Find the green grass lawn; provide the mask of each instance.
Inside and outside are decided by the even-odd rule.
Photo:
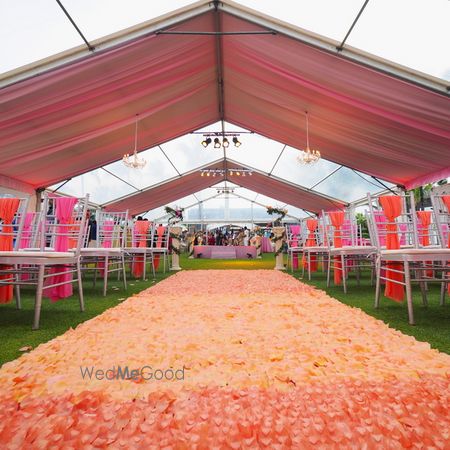
[[[69,299],[52,303],[46,299],[43,303],[40,330],[32,331],[33,309],[34,296],[30,293],[23,293],[23,310],[17,310],[14,303],[0,306],[0,365],[17,357],[22,353],[18,350],[24,346],[36,346],[53,338],[112,307],[116,306],[123,299],[153,285],[174,272],[167,272],[166,274],[158,273],[155,282],[150,277],[148,281],[130,280],[127,293],[123,291],[122,284],[116,280],[111,282],[106,297],[102,296],[101,280],[94,289],[89,278],[84,282],[84,289],[86,309],[84,313],[79,312],[78,300],[76,296]],[[408,325],[406,303],[399,304],[381,297],[381,306],[377,311],[373,306],[374,288],[370,286],[368,275],[362,277],[361,286],[357,286],[354,279],[350,277],[348,294],[344,294],[341,287],[326,288],[326,277],[323,272],[314,273],[312,282],[301,280],[326,291],[329,295],[350,306],[361,308],[366,313],[384,321],[392,327],[415,337],[419,340],[429,342],[432,347],[450,354],[450,301],[443,307],[439,306],[439,285],[430,285],[429,298],[429,307],[422,307],[420,292],[417,288],[414,289],[415,317],[417,326]],[[185,255],[181,255],[180,265],[184,269],[190,270],[209,269],[273,269],[275,263],[273,254],[264,254],[262,259],[252,260],[224,260],[190,259]],[[296,272],[294,276],[300,280],[301,273]],[[113,290],[114,285],[119,290]]]
[[[390,326],[421,341],[428,341],[432,347],[450,354],[450,301],[447,296],[447,303],[443,306],[439,305],[440,286],[436,284],[429,284],[428,299],[428,307],[423,306],[420,290],[417,285],[413,287],[414,314],[416,325],[412,326],[408,324],[408,320],[406,300],[402,303],[398,303],[383,297],[384,286],[382,290],[381,300],[379,309],[374,309],[374,300],[375,288],[370,286],[369,274],[364,274],[359,287],[354,277],[350,276],[348,286],[348,293],[345,295],[341,286],[334,286],[326,287],[326,275],[321,272],[314,274],[310,282],[301,278],[301,274],[294,274],[301,281],[313,285],[325,291],[331,296],[350,306],[357,307],[375,318],[382,320]]]
[[[97,278],[97,287],[93,288],[92,279],[88,276],[84,283],[85,312],[80,312],[76,287],[74,287],[75,296],[53,303],[47,298],[43,299],[40,324],[40,330],[31,330],[34,314],[34,292],[22,289],[22,310],[16,309],[15,302],[0,306],[0,366],[5,362],[12,360],[21,355],[20,348],[26,346],[30,346],[34,348],[41,343],[46,342],[85,321],[90,319],[115,306],[126,298],[151,286],[173,273],[168,271],[164,274],[158,271],[154,282],[151,276],[147,281],[128,279],[128,290],[124,291],[122,282],[118,282],[114,275],[109,281],[107,297],[102,296],[102,278]],[[114,291],[113,286],[120,289]]]

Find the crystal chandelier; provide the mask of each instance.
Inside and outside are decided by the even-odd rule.
[[[320,151],[316,150],[311,150],[309,146],[309,129],[308,112],[306,112],[306,138],[307,142],[306,149],[302,151],[300,151],[300,153],[297,158],[298,162],[302,164],[313,164],[318,162],[321,157]]]
[[[123,155],[123,162],[125,166],[136,169],[141,169],[146,166],[147,161],[144,159],[139,157],[137,153],[137,147],[138,125],[138,115],[136,115],[135,128],[134,153],[133,151],[132,157],[131,155],[127,153]]]

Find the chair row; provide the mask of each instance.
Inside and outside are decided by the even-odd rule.
[[[357,225],[354,211],[350,208],[343,211],[323,212],[319,218],[307,218],[299,225],[292,225],[287,229],[288,263],[292,269],[297,268],[301,257],[303,276],[306,268],[309,280],[313,271],[317,270],[317,260],[321,260],[327,272],[327,285],[330,285],[330,274],[333,269],[335,284],[343,285],[344,292],[347,292],[347,278],[350,270],[355,271],[358,281],[361,268],[370,269],[372,282],[376,271],[376,283],[375,306],[379,306],[381,283],[386,283],[385,296],[402,302],[405,289],[408,308],[409,323],[414,324],[411,286],[411,282],[418,282],[421,289],[424,304],[427,304],[427,283],[437,280],[441,285],[441,296],[440,303],[444,304],[448,281],[450,246],[450,196],[432,194],[433,211],[416,211],[413,193],[405,194],[374,196],[368,195],[369,208],[366,212],[370,240],[362,237],[361,228]]]
[[[133,275],[145,279],[147,263],[151,264],[153,276],[162,257],[165,271],[169,256],[169,227],[155,226],[146,221],[138,221],[134,224],[128,219],[128,212],[111,212],[97,211],[96,220],[95,240],[88,241],[88,236],[92,235],[87,217],[88,207],[88,196],[83,198],[61,197],[51,197],[44,195],[40,213],[27,212],[28,198],[0,198],[0,303],[9,303],[15,294],[17,308],[21,308],[20,286],[31,286],[36,287],[33,329],[38,329],[43,295],[55,301],[72,295],[72,284],[77,282],[80,310],[84,311],[82,275],[85,271],[94,271],[94,284],[98,273],[103,277],[103,295],[106,295],[109,275],[115,271],[123,280],[125,290],[127,285],[126,264],[129,263]]]

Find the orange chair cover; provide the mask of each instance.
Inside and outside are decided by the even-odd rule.
[[[417,211],[417,215],[420,221],[420,231],[421,229],[420,238],[420,242],[423,247],[426,247],[430,245],[429,234],[429,227],[431,223],[431,211]],[[431,270],[426,271],[426,275],[430,277],[433,276],[433,271]],[[427,261],[428,264],[431,264],[431,261]]]
[[[336,211],[334,212],[330,212],[329,215],[332,224],[335,230],[334,233],[333,244],[335,248],[342,248],[342,228],[344,221],[344,211]],[[342,265],[340,256],[335,256],[335,265],[336,269],[334,271],[334,283],[339,286],[342,282],[342,276],[343,274],[342,269]]]
[[[388,222],[386,226],[387,233],[386,244],[386,248],[389,250],[394,250],[400,248],[397,226],[395,220],[402,212],[402,198],[398,196],[383,196],[379,198],[380,204],[386,217]],[[386,275],[387,279],[385,289],[385,296],[395,301],[400,302],[404,300],[404,286],[390,280],[400,281],[403,282],[403,274],[394,272],[387,270]],[[402,270],[404,264],[395,262],[390,262],[386,265],[388,269]]]
[[[0,251],[9,251],[13,250],[13,236],[7,234],[12,233],[13,229],[11,225],[12,222],[19,206],[20,200],[16,198],[0,198],[0,219],[2,220],[3,234],[0,234]],[[11,285],[0,287],[0,304],[9,303],[13,297],[13,286]],[[7,269],[11,266],[0,265],[0,269]],[[1,275],[0,279],[6,279],[10,277],[7,275]]]
[[[317,245],[317,244],[314,232],[315,232],[318,226],[318,220],[310,218],[306,222],[309,233],[308,237],[305,244],[306,247],[312,247]],[[311,264],[310,270],[313,272],[317,271],[317,261],[315,255],[310,255],[310,266]],[[307,265],[307,259],[303,256],[303,264],[305,268]]]
[[[139,248],[147,247],[147,236],[148,232],[151,222],[142,220],[138,220],[134,225],[134,231],[136,236],[136,246]],[[134,277],[138,278],[143,275],[144,261],[144,257],[135,257],[135,259],[132,268],[132,273]]]

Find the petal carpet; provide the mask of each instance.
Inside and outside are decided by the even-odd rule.
[[[272,270],[199,270],[180,272],[13,361],[5,364],[0,371],[0,448],[13,449],[156,448],[177,449],[302,448],[427,448],[450,449],[450,356],[431,349],[429,345],[392,329],[358,309],[349,307],[284,273]]]

